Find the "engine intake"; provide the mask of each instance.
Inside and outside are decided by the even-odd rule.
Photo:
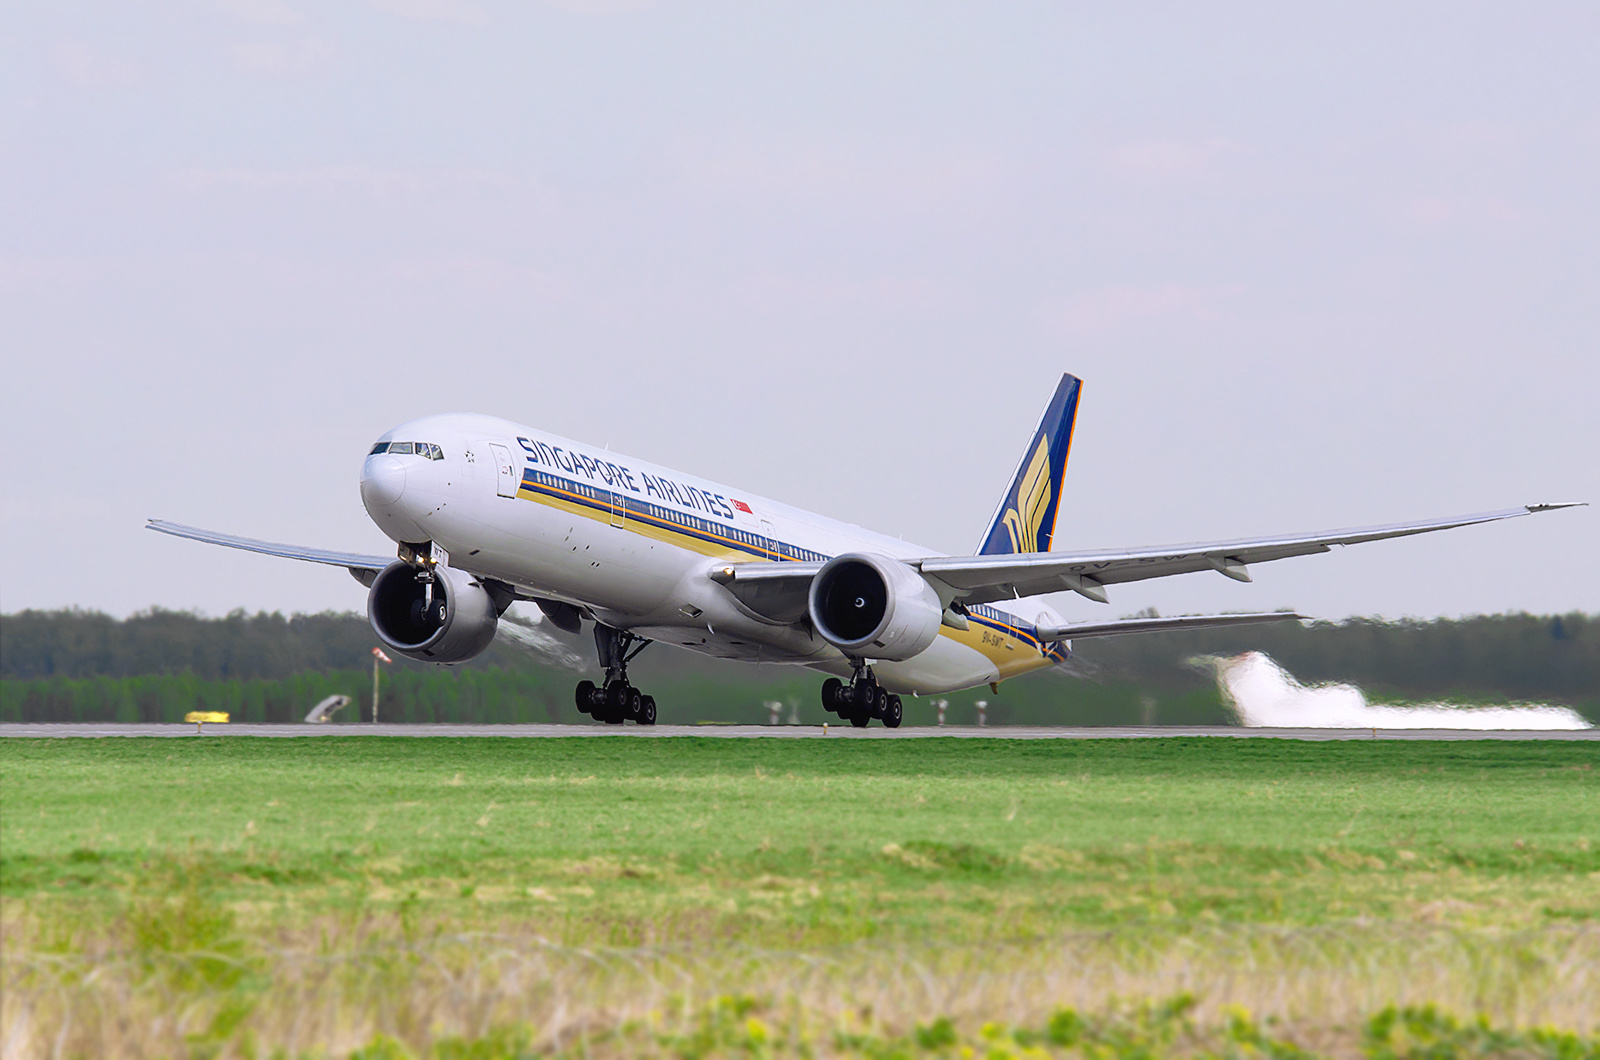
[[[436,567],[430,596],[426,582],[418,581],[415,568],[398,560],[379,573],[373,582],[368,597],[368,618],[375,632],[387,647],[409,658],[427,662],[452,663],[469,660],[485,650],[494,637],[501,611],[491,594],[470,574],[445,566]]]
[[[930,646],[938,634],[943,609],[933,589],[915,570],[890,557],[868,553],[849,553],[834,558],[821,569],[811,583],[807,606],[813,626],[824,639],[849,656],[897,661],[911,658]]]

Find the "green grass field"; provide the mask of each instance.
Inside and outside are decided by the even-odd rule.
[[[84,1055],[464,1055],[905,1055],[1122,1053],[1260,1055],[1273,1049],[1380,1055],[1432,1040],[1490,1041],[1521,1055],[1597,1055],[1600,979],[1600,746],[1586,742],[1335,742],[1183,738],[1127,741],[576,739],[318,739],[7,740],[0,744],[0,879],[6,964],[4,1013],[19,1056],[49,1055],[57,1040]],[[1526,1034],[1543,1023],[1580,1037]],[[1391,1003],[1415,1009],[1376,1021]]]

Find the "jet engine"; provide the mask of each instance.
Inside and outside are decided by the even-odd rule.
[[[435,567],[431,580],[419,580],[417,569],[398,560],[380,572],[371,585],[368,601],[368,618],[379,638],[392,650],[418,661],[449,663],[466,661],[482,653],[492,641],[502,609],[484,586],[470,574],[445,566]]]
[[[905,660],[917,655],[932,644],[939,631],[943,609],[933,589],[915,570],[888,556],[866,553],[848,553],[829,560],[812,580],[808,600],[809,615],[815,629],[828,642],[849,656],[887,660]]]

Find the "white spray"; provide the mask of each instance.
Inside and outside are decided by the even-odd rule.
[[[1569,708],[1519,703],[1502,707],[1466,707],[1442,703],[1413,706],[1370,704],[1360,689],[1348,683],[1305,687],[1264,653],[1252,652],[1229,658],[1212,658],[1203,660],[1215,668],[1219,687],[1245,727],[1328,728],[1426,728],[1472,730],[1511,729],[1534,730],[1566,730],[1591,728],[1582,716]]]
[[[552,633],[542,614],[536,611],[529,615],[507,612],[501,619],[496,632],[497,639],[501,639],[531,651],[556,666],[576,672],[585,672],[588,668],[586,660]]]

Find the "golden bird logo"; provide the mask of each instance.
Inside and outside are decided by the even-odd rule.
[[[1011,538],[1013,551],[1018,553],[1035,551],[1038,547],[1039,534],[1049,503],[1052,485],[1049,474],[1049,455],[1048,438],[1041,437],[1028,463],[1027,468],[1019,483],[1015,504],[1004,513],[1003,522]]]

